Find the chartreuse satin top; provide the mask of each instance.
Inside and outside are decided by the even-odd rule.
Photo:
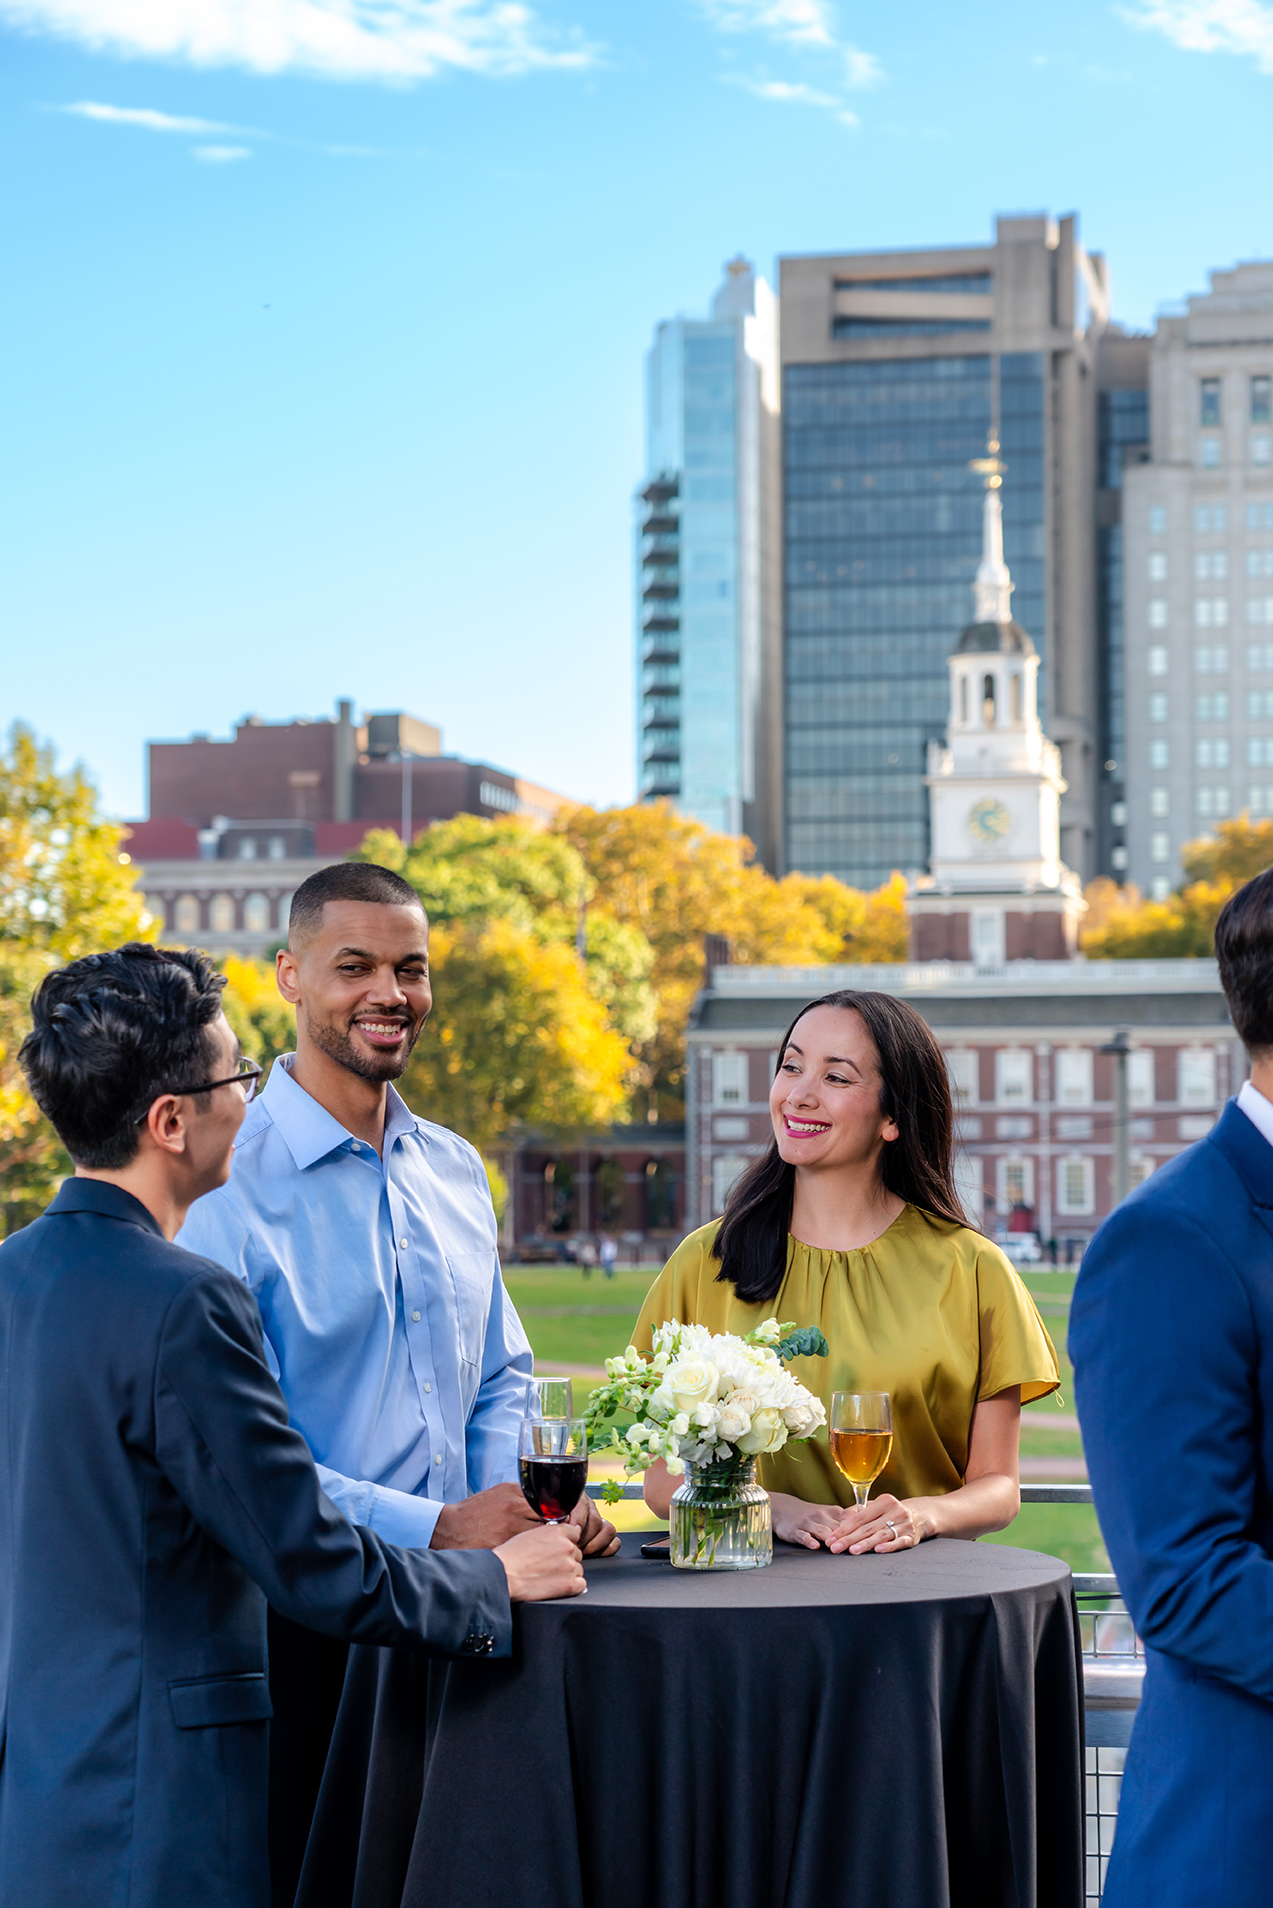
[[[881,1390],[891,1394],[894,1435],[889,1462],[872,1490],[903,1498],[952,1492],[964,1482],[974,1405],[1019,1384],[1023,1404],[1058,1388],[1059,1372],[1054,1347],[1029,1294],[1004,1253],[982,1235],[909,1205],[871,1245],[852,1251],[822,1250],[788,1236],[786,1274],[775,1299],[743,1304],[730,1283],[717,1282],[721,1264],[710,1254],[718,1222],[692,1232],[675,1251],[644,1301],[632,1343],[648,1353],[654,1327],[667,1320],[701,1324],[713,1331],[744,1335],[768,1316],[823,1330],[830,1357],[793,1359],[790,1370],[829,1408],[832,1391]],[[826,1427],[811,1440],[759,1459],[763,1486],[813,1502],[852,1504],[852,1487],[833,1464]]]

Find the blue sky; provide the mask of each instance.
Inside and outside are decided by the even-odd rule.
[[[657,318],[705,307],[726,258],[742,250],[769,276],[780,252],[983,240],[997,211],[1078,210],[1085,242],[1110,257],[1116,317],[1137,327],[1235,259],[1273,256],[1268,137],[1273,114],[1273,6],[1254,0],[1079,0],[877,7],[813,0],[0,0],[1,256],[0,716],[21,718],[92,768],[114,813],[142,813],[144,740],[229,729],[237,717],[327,713],[340,694],[364,708],[405,707],[442,725],[447,746],[598,802],[631,798],[630,497],[641,463],[641,357]]]

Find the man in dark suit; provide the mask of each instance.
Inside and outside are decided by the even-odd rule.
[[[1250,882],[1228,901],[1215,930],[1220,973],[1233,1022],[1251,1057],[1251,1076],[1208,1137],[1160,1169],[1103,1224],[1084,1257],[1071,1314],[1069,1345],[1087,1457],[1104,1539],[1148,1658],[1144,1694],[1128,1753],[1104,1908],[1192,1908],[1212,1899],[1230,1908],[1265,1908],[1273,1894],[1273,1425],[1273,870]]]
[[[401,1551],[345,1520],[321,1491],[311,1458],[266,1364],[257,1305],[239,1278],[170,1243],[193,1200],[228,1178],[232,1144],[259,1070],[245,1066],[220,1006],[221,979],[202,955],[136,945],[74,963],[41,983],[21,1057],[34,1093],[77,1165],[44,1217],[0,1246],[0,1901],[20,1908],[264,1908],[271,1897],[266,1835],[268,1724],[265,1603],[323,1634],[463,1655],[508,1656],[511,1646],[510,1599],[570,1595],[584,1588],[575,1528],[530,1530],[493,1550]]]

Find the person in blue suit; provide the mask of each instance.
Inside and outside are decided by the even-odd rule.
[[[510,1599],[575,1594],[584,1587],[575,1527],[528,1530],[493,1550],[401,1550],[349,1522],[327,1498],[266,1361],[257,1303],[235,1275],[170,1243],[193,1200],[228,1178],[233,1142],[258,1070],[244,1063],[220,1005],[221,978],[202,954],[135,945],[75,962],[41,982],[21,1059],[36,1098],[77,1167],[41,1219],[0,1245],[0,1901],[15,1908],[265,1908],[271,1895],[266,1830],[268,1719],[266,1602],[321,1633],[448,1654],[503,1657],[511,1652]]]
[[[1270,870],[1231,896],[1216,925],[1216,953],[1232,1021],[1251,1057],[1251,1076],[1206,1138],[1161,1168],[1103,1223],[1083,1259],[1068,1334],[1079,1416],[1102,1533],[1147,1657],[1144,1695],[1130,1739],[1104,1908],[1190,1908],[1212,1899],[1228,1908],[1266,1908],[1273,1895],[1273,1233],[1273,877]]]

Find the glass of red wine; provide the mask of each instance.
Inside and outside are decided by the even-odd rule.
[[[588,1458],[586,1426],[582,1418],[524,1419],[521,1425],[519,1453],[520,1485],[529,1505],[548,1523],[566,1522],[584,1493],[587,1476]]]

